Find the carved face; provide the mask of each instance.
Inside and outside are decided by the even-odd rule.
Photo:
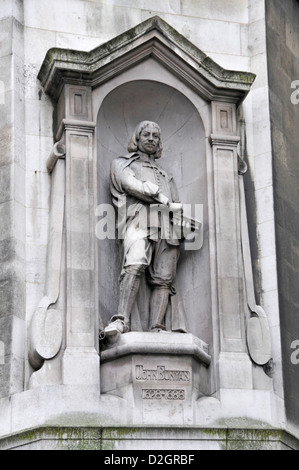
[[[138,146],[138,147],[140,151],[149,155],[152,155],[156,153],[159,145],[160,140],[160,136],[159,129],[152,124],[148,124],[141,132],[139,137]]]

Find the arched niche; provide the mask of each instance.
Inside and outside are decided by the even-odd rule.
[[[206,149],[204,126],[198,111],[192,102],[182,93],[169,85],[153,80],[133,80],[116,87],[103,100],[98,113],[96,128],[97,142],[97,160],[98,202],[102,204],[111,203],[109,184],[110,165],[113,159],[118,156],[127,154],[127,144],[137,124],[146,119],[159,123],[162,133],[163,153],[159,164],[175,179],[182,203],[191,204],[195,215],[195,205],[203,205],[204,240],[202,249],[188,250],[182,245],[177,274],[177,287],[181,295],[186,315],[188,330],[210,344],[212,338],[211,315],[211,301],[208,216]],[[120,267],[117,240],[106,239],[98,241],[99,297],[99,308],[100,324],[105,325],[117,311]],[[147,296],[137,302],[142,324],[136,327],[146,331],[148,314]],[[149,289],[144,282],[142,289]]]

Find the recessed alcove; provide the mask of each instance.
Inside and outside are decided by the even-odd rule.
[[[137,124],[144,120],[151,120],[158,123],[161,128],[163,151],[159,165],[174,177],[181,201],[186,204],[191,204],[193,215],[203,217],[204,237],[202,249],[187,249],[182,243],[177,275],[177,285],[185,310],[188,330],[209,344],[212,340],[210,278],[207,182],[206,147],[205,132],[202,120],[196,107],[184,94],[167,84],[152,80],[133,80],[116,87],[105,97],[99,110],[97,123],[98,179],[98,204],[111,203],[109,178],[111,161],[118,156],[127,154],[127,144]],[[100,322],[104,325],[117,312],[120,266],[117,240],[106,239],[98,241],[99,291],[99,308]],[[137,301],[132,320],[136,330],[147,331],[148,307],[148,295],[141,295]],[[149,290],[148,286],[143,282],[143,290]]]

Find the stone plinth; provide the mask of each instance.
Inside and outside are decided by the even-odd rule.
[[[208,367],[210,363],[210,357],[208,353],[208,345],[191,334],[186,334],[166,332],[154,333],[142,333],[132,332],[121,335],[117,344],[101,352],[101,393],[115,395],[127,400],[128,405],[133,411],[134,420],[148,424],[157,423],[163,415],[167,422],[174,422],[187,423],[192,421],[192,404],[200,397],[209,394],[209,380]]]
[[[213,428],[201,427],[184,427],[173,429],[161,427],[157,428],[153,426],[146,429],[137,427],[120,427],[106,428],[90,426],[72,427],[42,427],[5,437],[0,439],[0,450],[81,450],[122,451],[143,450],[143,459],[147,459],[147,451],[167,450],[176,452],[179,450],[194,451],[195,461],[199,463],[201,456],[198,452],[202,450],[299,450],[299,441],[287,432],[279,429],[268,428],[260,429],[256,428],[248,429],[241,428],[237,429],[228,429],[224,427]],[[100,459],[104,459],[110,453],[100,453]],[[169,459],[173,453],[169,452]]]

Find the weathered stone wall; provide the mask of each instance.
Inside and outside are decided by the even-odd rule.
[[[266,0],[266,7],[269,90],[270,88],[270,110],[272,137],[275,209],[280,312],[283,355],[284,384],[286,408],[289,420],[298,425],[299,421],[299,405],[298,398],[299,376],[299,365],[291,362],[292,342],[299,339],[299,242],[298,238],[299,224],[298,191],[299,166],[298,153],[299,149],[298,136],[299,114],[299,106],[290,96],[296,90],[291,88],[292,82],[299,79],[299,3],[295,0],[290,0],[282,2],[278,0]]]
[[[25,246],[25,151],[23,73],[23,46],[24,36],[22,2],[16,1],[10,1],[3,4],[0,9],[0,67],[1,71],[0,112],[0,339],[2,352],[0,364],[0,397],[6,397],[23,389],[24,371],[25,322],[25,283],[24,268]]]
[[[0,440],[0,450],[95,450],[116,452],[115,458],[121,457],[120,451],[143,451],[142,458],[147,459],[146,451],[161,449],[170,451],[166,463],[170,463],[171,454],[180,450],[192,450],[198,462],[200,458],[199,451],[207,450],[298,450],[298,442],[290,435],[284,431],[272,429],[236,429],[218,428],[210,429],[204,427],[200,429],[184,428],[170,430],[164,427],[143,429],[136,427],[117,428],[87,427],[62,427],[39,428]],[[100,453],[100,459],[114,458],[107,452],[106,454]],[[151,464],[155,463],[155,456],[148,460]],[[106,459],[104,463],[113,462]]]

